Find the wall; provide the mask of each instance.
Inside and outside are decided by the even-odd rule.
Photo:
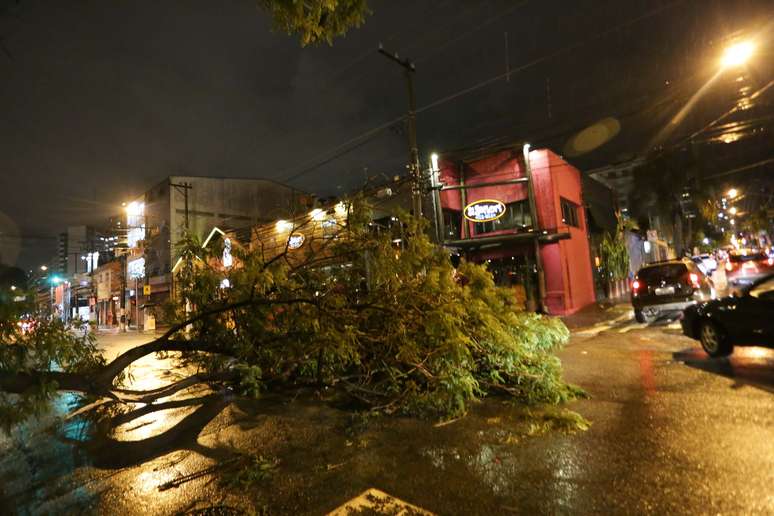
[[[66,234],[66,241],[64,249],[66,268],[63,272],[68,276],[78,273],[85,272],[87,267],[86,261],[82,260],[81,256],[96,250],[95,235],[94,228],[82,225],[80,226],[68,226]]]
[[[476,161],[465,163],[464,168],[464,179],[466,185],[471,185],[526,177],[519,160],[521,154],[521,150],[506,150]],[[528,190],[525,184],[513,184],[470,188],[466,190],[466,204],[485,199],[496,199],[508,203],[526,199],[528,195]],[[459,184],[459,165],[448,161],[441,161],[439,165],[441,182],[450,185]],[[463,206],[461,190],[448,190],[441,193],[441,204],[444,208],[462,212]],[[474,236],[474,224],[462,218],[464,224],[468,224],[468,234]],[[487,233],[487,235],[494,235],[510,231],[506,231]]]
[[[541,253],[546,279],[546,304],[550,313],[561,314],[572,313],[595,301],[595,294],[588,236],[588,223],[583,200],[580,172],[549,150],[539,150],[530,152],[530,161],[534,178],[538,216],[543,228],[556,228],[557,233],[568,232],[571,238],[541,246]],[[561,197],[577,205],[579,227],[570,226],[563,220],[560,201]]]
[[[291,217],[294,212],[300,211],[299,204],[300,192],[282,184],[267,180],[199,177],[183,176],[173,176],[168,179],[175,184],[189,183],[193,186],[189,191],[189,223],[191,232],[203,240],[213,227],[240,228]],[[173,244],[182,237],[185,219],[185,199],[183,193],[172,187],[170,193],[170,213],[169,232],[171,236],[170,251],[174,262]]]
[[[584,209],[580,172],[548,149],[531,151],[529,157],[534,183],[537,217],[540,228],[551,233],[569,233],[570,238],[540,246],[546,281],[546,302],[549,312],[555,314],[565,314],[574,312],[595,301],[593,277],[588,238],[588,223]],[[520,165],[521,147],[501,152],[467,163],[464,170],[466,185],[513,179],[526,176]],[[528,198],[528,187],[524,184],[514,184],[467,189],[467,203],[483,199],[495,199],[507,203]],[[440,180],[448,185],[459,184],[459,165],[449,161],[440,160]],[[513,252],[524,252],[524,246],[511,245],[475,252],[476,259],[487,258],[502,258]],[[561,196],[577,205],[579,228],[571,227],[562,221]],[[441,192],[442,206],[447,209],[461,210],[463,206],[459,189]],[[514,233],[514,230],[504,230],[485,234],[489,236]],[[472,223],[468,223],[469,234],[475,237]]]

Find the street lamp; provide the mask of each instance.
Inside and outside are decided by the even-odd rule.
[[[756,46],[750,41],[742,41],[726,48],[721,59],[721,64],[723,68],[739,66],[744,65],[750,58],[754,52]]]
[[[730,199],[736,198],[738,194],[738,190],[736,188],[732,188],[728,190],[727,195]]]
[[[728,210],[731,215],[736,215],[737,213],[737,208],[733,206]]]
[[[41,265],[40,268],[40,270],[45,271],[49,270],[47,269],[49,268],[45,265]]]

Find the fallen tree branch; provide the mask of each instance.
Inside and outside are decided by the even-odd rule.
[[[173,383],[156,389],[144,391],[139,390],[117,389],[112,390],[119,400],[126,403],[142,403],[149,404],[159,399],[168,397],[175,393],[197,384],[218,381],[222,381],[235,380],[238,376],[237,371],[225,371],[204,375],[195,374]]]
[[[84,392],[92,392],[95,386],[89,380],[86,374],[51,371],[20,372],[0,371],[0,389],[6,393],[21,394],[44,383],[56,383],[57,389],[62,390]]]

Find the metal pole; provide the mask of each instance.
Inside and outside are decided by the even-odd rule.
[[[185,226],[187,232],[190,228],[189,223],[189,199],[188,192],[190,187],[188,182],[184,182],[184,202],[185,222]]]
[[[538,277],[538,311],[545,312],[545,277],[540,254],[540,247],[538,237],[541,233],[537,215],[533,178],[529,156],[530,145],[526,143],[523,147],[523,158],[525,173],[527,177],[528,196],[532,221],[532,225],[536,235],[534,242],[535,260]]]
[[[437,242],[442,245],[445,239],[445,232],[443,215],[440,196],[441,186],[439,178],[440,171],[432,167],[430,173],[431,175],[432,201],[436,230]]]
[[[140,331],[139,318],[139,301],[138,280],[136,276],[135,279],[135,308],[136,318],[135,322],[138,333]]]
[[[415,96],[413,82],[413,64],[411,64],[411,69],[407,68],[405,73],[407,81],[407,85],[409,100],[408,125],[408,134],[410,150],[410,163],[412,179],[412,205],[415,217],[422,217],[422,181],[418,150],[416,138],[416,112]]]
[[[464,162],[460,162],[459,167],[459,176],[460,196],[462,211],[461,215],[462,233],[462,238],[465,239],[469,238],[469,232],[470,233],[468,221],[464,215],[464,211],[467,204],[467,191],[465,185],[465,177]]]
[[[119,327],[119,331],[127,331],[126,324],[126,285],[127,263],[127,259],[126,254],[121,254],[121,289],[120,304]]]
[[[422,216],[422,173],[419,162],[419,156],[416,138],[416,104],[413,80],[413,75],[415,72],[415,67],[414,63],[407,59],[400,59],[397,53],[391,54],[384,50],[380,43],[378,52],[395,62],[403,67],[406,76],[409,105],[407,117],[407,128],[409,148],[409,165],[410,175],[412,179],[412,208],[415,216]]]

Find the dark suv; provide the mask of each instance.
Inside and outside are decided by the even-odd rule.
[[[658,262],[644,266],[639,270],[632,283],[631,298],[636,320],[641,323],[647,323],[663,317],[679,315],[684,309],[698,302],[707,301],[715,297],[715,291],[711,280],[689,259],[677,259]]]

